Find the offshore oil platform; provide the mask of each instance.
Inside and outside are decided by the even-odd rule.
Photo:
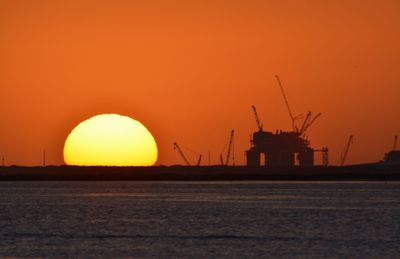
[[[315,166],[315,153],[321,153],[321,166],[325,167],[329,167],[329,151],[327,147],[323,147],[319,149],[315,149],[311,147],[307,135],[307,131],[321,115],[321,113],[314,115],[310,110],[305,116],[299,115],[295,116],[291,109],[283,86],[279,76],[275,75],[279,87],[287,110],[291,120],[292,130],[288,131],[276,130],[275,132],[265,131],[257,113],[256,107],[252,105],[253,112],[257,126],[257,130],[252,135],[250,141],[250,148],[245,151],[246,167],[273,167],[277,168],[298,167],[311,167]],[[221,166],[231,165],[235,167],[234,148],[234,131],[232,129],[228,143],[225,146],[219,157]],[[377,164],[383,165],[400,164],[400,153],[397,149],[398,138],[395,136],[394,142],[392,150],[385,154],[384,159]],[[202,155],[199,153],[188,148],[186,149],[198,155],[197,164],[189,162],[184,153],[178,144],[174,142],[174,149],[177,150],[187,166],[200,166]],[[340,167],[344,167],[349,151],[350,147],[353,143],[354,139],[353,135],[350,135],[347,141],[339,162]],[[295,123],[303,118],[303,120],[300,126]],[[226,156],[222,154],[227,146]]]
[[[314,166],[314,152],[320,151],[323,155],[323,165],[328,166],[328,149],[324,148],[320,150],[316,150],[310,147],[310,142],[304,138],[297,131],[291,132],[277,131],[276,133],[268,132],[261,130],[254,132],[251,141],[252,145],[249,150],[246,151],[246,160],[248,166],[258,166],[262,165],[269,166],[293,166],[297,165],[302,166]]]
[[[3,157],[0,169],[0,181],[60,180],[85,181],[119,181],[123,180],[146,181],[193,181],[274,180],[285,181],[320,180],[363,180],[386,181],[391,180],[400,181],[400,150],[397,150],[397,135],[395,137],[392,149],[386,153],[384,159],[378,162],[352,165],[344,165],[353,141],[353,135],[349,136],[338,166],[329,164],[328,148],[315,149],[311,146],[307,136],[307,131],[321,115],[321,112],[314,115],[310,110],[305,116],[299,115],[294,116],[291,109],[279,76],[276,78],[291,120],[292,130],[288,131],[276,130],[275,132],[265,131],[257,113],[256,106],[252,106],[253,111],[257,125],[257,129],[251,136],[249,149],[245,151],[246,165],[235,165],[234,130],[231,130],[229,139],[219,156],[220,163],[211,165],[209,151],[208,156],[208,166],[200,166],[202,159],[202,154],[188,148],[185,148],[198,156],[196,160],[188,160],[180,145],[173,143],[173,147],[179,154],[186,164],[167,166],[162,165],[148,167],[142,166],[127,167],[93,166],[50,166],[46,164],[46,154],[43,150],[43,166],[28,167],[20,166],[5,166]],[[322,163],[315,164],[315,153],[320,153],[322,157]],[[302,119],[301,124],[296,122]]]
[[[387,152],[383,160],[379,162],[345,166],[346,159],[354,138],[351,134],[347,141],[338,166],[334,165],[329,165],[328,148],[324,147],[320,149],[312,148],[307,136],[307,131],[321,115],[321,112],[315,115],[310,111],[304,116],[294,116],[291,109],[279,76],[276,76],[292,125],[292,131],[275,130],[275,132],[265,131],[257,113],[256,106],[252,106],[253,111],[257,125],[257,129],[251,136],[249,149],[245,151],[246,165],[242,166],[235,165],[234,130],[231,130],[229,139],[219,157],[221,163],[210,165],[210,153],[208,153],[208,166],[200,166],[202,159],[202,154],[173,142],[173,147],[179,154],[185,163],[185,165],[142,167],[114,167],[50,166],[46,165],[45,152],[43,152],[43,167],[36,167],[4,166],[4,158],[0,170],[0,180],[84,180],[123,180],[178,181],[255,180],[373,180],[383,181],[392,180],[400,181],[400,150],[397,150],[397,136],[395,136],[394,143],[391,151]],[[189,160],[184,154],[182,147],[197,155],[197,160]],[[321,166],[315,166],[315,153],[319,153],[323,156]],[[301,125],[297,125],[297,120],[302,120]]]
[[[292,123],[293,130],[289,132],[278,130],[275,133],[264,131],[255,106],[252,106],[257,125],[258,131],[254,132],[252,136],[250,149],[246,151],[246,162],[247,166],[261,166],[259,165],[269,166],[290,167],[295,165],[302,166],[314,166],[314,152],[322,152],[322,165],[328,166],[329,161],[328,152],[328,148],[325,147],[317,150],[310,147],[310,143],[305,134],[308,128],[314,123],[316,119],[320,117],[321,113],[313,116],[312,112],[308,112],[300,127],[296,127],[296,120],[301,118],[298,116],[294,116],[291,109],[279,76],[276,76],[282,95]]]
[[[256,121],[258,130],[253,133],[250,141],[251,145],[250,149],[245,152],[246,160],[246,165],[250,167],[255,167],[264,166],[273,167],[314,166],[314,156],[317,151],[322,154],[322,166],[329,166],[328,148],[324,147],[320,149],[314,149],[310,147],[310,142],[307,138],[306,133],[310,126],[321,116],[321,112],[314,116],[310,110],[305,117],[300,127],[296,126],[296,121],[303,118],[300,116],[294,116],[290,106],[279,76],[275,75],[288,112],[291,119],[293,130],[288,132],[280,130],[273,132],[264,131],[255,106],[252,106]],[[232,161],[231,165],[235,165],[233,144],[234,142],[234,131],[232,129],[229,140],[224,149],[227,147],[226,157],[222,155],[223,151],[220,155],[220,165],[230,165],[230,161]],[[188,167],[194,165],[187,158],[178,144],[174,142],[173,146]],[[198,154],[196,166],[200,165],[202,155],[188,148],[185,149]],[[344,155],[343,164],[348,152]]]

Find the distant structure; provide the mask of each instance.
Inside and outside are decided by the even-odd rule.
[[[349,150],[350,150],[350,146],[353,144],[354,140],[354,136],[352,135],[350,135],[347,142],[346,143],[345,150],[341,157],[340,166],[344,166],[345,163],[348,156]]]
[[[221,165],[229,165],[230,159],[232,153],[232,163],[233,167],[235,165],[234,148],[234,130],[231,130],[231,131],[228,143],[227,145],[228,147],[225,161],[224,161],[222,152],[220,155],[220,161]]]
[[[396,136],[395,135],[393,147],[391,151],[385,154],[384,161],[385,163],[390,164],[400,164],[400,152],[398,149],[397,151],[398,137]]]
[[[274,133],[261,130],[254,132],[251,142],[252,146],[246,151],[247,165],[250,166],[261,166],[261,155],[264,155],[264,166],[294,166],[297,157],[299,167],[300,166],[314,166],[314,151],[310,146],[309,141],[303,138],[296,132],[290,132],[278,131]],[[327,155],[328,149],[324,149]]]
[[[400,151],[396,150],[392,151],[391,151],[385,154],[384,162],[388,164],[400,164]]]
[[[173,142],[173,149],[178,151],[178,152],[181,157],[185,162],[187,166],[192,166],[192,165],[186,157],[179,145],[175,142],[174,144]],[[202,156],[200,153],[197,161],[196,166],[200,166],[201,161],[202,157]],[[192,152],[194,152],[193,150]],[[195,153],[197,153],[196,151]]]
[[[328,148],[323,148],[319,150],[315,150],[310,147],[310,143],[305,134],[308,128],[314,123],[316,119],[320,117],[321,113],[313,116],[311,112],[308,112],[300,128],[296,127],[296,120],[300,119],[300,116],[294,116],[291,110],[279,76],[276,76],[277,81],[279,86],[288,112],[292,123],[293,130],[289,132],[278,130],[274,133],[263,130],[263,125],[260,120],[256,109],[254,105],[252,107],[256,122],[258,131],[254,132],[251,139],[251,148],[245,152],[248,166],[258,166],[262,165],[267,166],[272,166],[289,167],[297,165],[300,166],[314,166],[314,152],[322,152],[322,166],[328,166]]]

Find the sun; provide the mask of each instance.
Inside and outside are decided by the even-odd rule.
[[[116,114],[101,114],[84,121],[77,125],[68,136],[65,142],[63,152],[64,156],[64,160],[67,165],[90,166],[150,166],[156,164],[158,153],[156,142],[152,135],[143,124],[129,117]]]

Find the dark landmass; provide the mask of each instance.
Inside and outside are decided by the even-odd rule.
[[[28,167],[15,166],[5,167],[0,167],[0,181],[107,181],[232,181],[255,180],[295,180],[340,181],[345,180],[397,181],[400,180],[400,164],[392,165],[380,163],[338,167],[336,166],[322,167],[259,167],[237,166],[164,166],[140,167],[88,167],[66,166]]]

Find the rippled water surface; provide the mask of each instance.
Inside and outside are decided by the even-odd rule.
[[[110,257],[234,257],[348,257],[400,258],[400,183],[368,182],[193,182],[0,182],[0,256],[23,257],[83,257],[87,258]]]

